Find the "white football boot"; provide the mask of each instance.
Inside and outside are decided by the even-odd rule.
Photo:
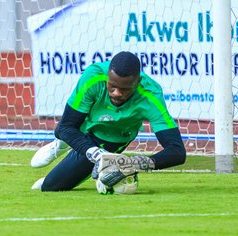
[[[41,190],[41,187],[44,181],[45,177],[39,179],[32,185],[31,189],[34,190]]]
[[[40,148],[34,155],[31,161],[31,166],[35,168],[43,167],[48,165],[58,157],[67,152],[70,148],[64,141],[57,139],[55,139],[55,140],[48,144]]]

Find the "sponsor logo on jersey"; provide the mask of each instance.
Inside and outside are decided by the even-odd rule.
[[[105,114],[107,115],[103,115],[99,117],[99,121],[114,121],[113,117],[111,115]]]

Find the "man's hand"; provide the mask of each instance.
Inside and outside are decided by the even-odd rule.
[[[99,165],[99,161],[97,161],[94,166],[92,171],[91,176],[94,180],[97,180],[99,175],[98,169]]]
[[[141,172],[148,171],[154,169],[154,162],[148,157],[144,156],[140,156],[128,157],[122,154],[121,154],[104,153],[101,158],[99,165],[98,171],[99,173],[99,179],[101,182],[109,187],[111,187],[119,182],[124,178],[127,176],[132,175],[137,172]]]
[[[135,170],[131,164],[127,162],[128,157],[124,155],[120,154],[105,153],[107,154],[103,154],[99,164],[98,173],[99,171],[99,180],[104,184],[109,187],[111,187],[122,180],[124,178],[129,175],[135,174]]]
[[[99,162],[101,158],[103,153],[108,153],[107,151],[101,148],[94,146],[96,147],[89,148],[86,152],[86,156],[88,159],[90,161],[95,164],[93,169],[92,174],[91,173],[93,179],[98,179],[98,170]]]
[[[103,153],[107,153],[107,151],[103,149],[96,146],[95,147],[89,148],[86,152],[86,156],[90,162],[91,161],[93,163],[94,163],[98,162],[101,158]]]

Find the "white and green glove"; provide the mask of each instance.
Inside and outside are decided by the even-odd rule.
[[[93,179],[97,179],[98,177],[98,170],[99,162],[103,154],[108,153],[110,153],[106,151],[107,150],[94,146],[96,147],[89,148],[86,152],[86,156],[88,159],[90,161],[95,164],[93,169],[92,174],[91,173]]]
[[[104,153],[103,153],[99,162],[98,173],[99,171],[99,180],[104,184],[109,187],[112,187],[126,177],[134,174],[138,172],[146,172],[154,169],[155,165],[153,161],[149,157],[145,156],[136,156],[128,157],[122,154]]]

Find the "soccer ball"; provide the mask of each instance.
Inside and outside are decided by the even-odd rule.
[[[138,187],[138,177],[136,173],[135,175],[129,176],[128,176],[115,185],[113,187],[114,193],[117,194],[134,194],[136,191]]]
[[[97,180],[96,181],[96,186],[98,193],[103,194],[133,194],[137,191],[138,185],[138,178],[137,174],[133,174],[135,175],[128,176],[112,187],[108,187],[102,183],[99,179]]]

